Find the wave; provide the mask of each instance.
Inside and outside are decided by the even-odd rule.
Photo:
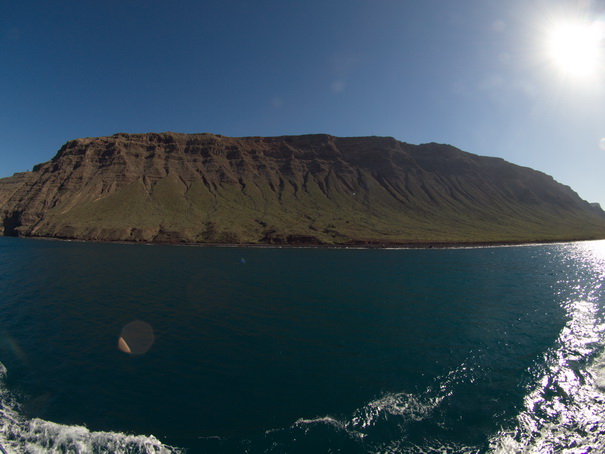
[[[510,425],[487,438],[487,443],[463,443],[441,434],[454,430],[449,424],[447,413],[450,397],[455,396],[464,385],[484,371],[477,370],[476,358],[471,358],[443,376],[436,378],[431,386],[420,392],[385,393],[347,415],[326,415],[313,418],[300,418],[289,426],[265,431],[261,436],[246,440],[234,438],[213,437],[199,438],[200,452],[209,453],[241,452],[252,453],[269,453],[344,452],[355,454],[452,453],[461,454],[566,453],[605,452],[605,326],[599,301],[595,299],[571,301],[567,304],[569,317],[556,342],[531,369],[533,378],[527,388],[522,408]],[[0,442],[9,453],[182,453],[181,449],[163,444],[154,436],[132,435],[113,432],[96,432],[80,426],[68,426],[38,419],[27,420],[19,411],[19,405],[3,384],[6,370],[0,363]]]
[[[589,452],[605,452],[605,353],[603,349],[605,326],[600,319],[598,305],[593,301],[579,301],[572,304],[572,317],[561,332],[555,348],[545,354],[543,363],[547,366],[541,375],[537,377],[535,389],[529,391],[525,398],[524,408],[517,417],[517,427],[512,431],[500,431],[491,441],[491,450],[499,454],[564,452],[570,454],[577,454]]]
[[[198,439],[201,453],[273,453],[344,452],[352,454],[419,453],[501,454],[528,453],[540,454],[555,453],[577,454],[589,452],[605,452],[605,356],[604,289],[600,283],[605,281],[605,262],[600,266],[585,265],[593,268],[584,279],[566,283],[562,287],[574,285],[571,295],[562,297],[567,320],[556,341],[528,370],[527,383],[520,407],[501,420],[502,428],[463,443],[464,437],[451,436],[460,427],[451,422],[457,410],[450,408],[451,401],[476,378],[489,373],[489,368],[481,369],[477,357],[469,358],[448,373],[436,378],[429,387],[413,392],[385,393],[347,414],[324,415],[313,418],[300,418],[288,426],[272,429],[246,440],[235,437],[207,437]],[[180,449],[165,445],[153,436],[131,435],[112,432],[95,432],[80,426],[66,426],[38,419],[27,419],[20,413],[18,403],[4,385],[5,369],[0,363],[0,443],[11,453],[180,453]]]
[[[111,432],[91,431],[85,427],[59,424],[39,419],[27,419],[19,411],[19,405],[4,385],[4,380],[6,376],[6,368],[0,362],[0,443],[9,454],[40,454],[45,453],[80,454],[105,453],[128,454],[175,454],[184,452],[176,448],[163,444],[153,436],[133,435]]]
[[[534,377],[525,397],[522,410],[514,419],[510,429],[497,431],[485,444],[467,444],[443,437],[430,437],[430,430],[423,431],[421,436],[414,438],[409,430],[413,427],[448,424],[438,416],[447,408],[446,398],[457,392],[457,387],[472,378],[467,365],[463,364],[443,377],[436,379],[436,385],[420,393],[396,393],[386,394],[356,410],[351,415],[338,417],[329,416],[307,419],[300,419],[287,429],[267,431],[265,437],[274,438],[276,433],[287,431],[291,440],[301,436],[317,440],[329,430],[332,435],[340,434],[340,446],[344,445],[342,439],[347,438],[350,448],[346,452],[372,453],[485,453],[502,454],[527,453],[542,454],[560,452],[575,454],[590,452],[605,452],[605,352],[603,348],[605,337],[605,324],[600,321],[598,305],[594,302],[581,301],[573,303],[573,314],[561,332],[556,343],[535,366]],[[300,452],[286,445],[282,444],[283,452]]]
[[[288,429],[291,437],[320,435],[328,429],[349,440],[354,448],[341,452],[377,453],[474,453],[509,454],[523,453],[538,454],[558,453],[575,454],[605,451],[605,312],[602,283],[605,279],[605,265],[590,269],[591,278],[587,279],[588,285],[578,285],[563,305],[567,313],[567,321],[554,344],[528,369],[529,377],[520,411],[501,421],[504,427],[487,435],[487,441],[472,444],[460,443],[454,438],[446,436],[440,437],[436,426],[442,425],[442,434],[456,430],[443,415],[447,410],[449,396],[456,396],[465,382],[472,381],[479,371],[473,368],[476,358],[471,358],[444,376],[436,378],[433,386],[420,393],[396,393],[386,394],[356,410],[352,414],[338,417],[326,416],[310,419],[300,419]],[[265,436],[272,437],[277,431],[268,431]],[[420,436],[411,429],[420,427]],[[305,452],[286,449],[282,452]]]
[[[471,368],[465,363],[443,377],[436,378],[434,385],[419,393],[387,393],[368,403],[348,415],[334,416],[327,415],[314,418],[301,418],[287,428],[274,429],[266,431],[263,440],[252,440],[253,448],[245,452],[271,453],[336,452],[381,454],[390,453],[477,453],[477,447],[451,441],[440,440],[436,437],[431,439],[423,436],[415,439],[409,436],[412,427],[432,425],[434,421],[441,419],[438,415],[446,405],[444,400],[456,392],[455,387],[471,379]],[[223,447],[229,446],[227,440],[223,440]]]
[[[588,253],[579,254],[577,259],[581,262],[587,274],[586,285],[575,285],[576,295],[570,298],[564,306],[568,315],[568,321],[560,334],[554,347],[544,354],[542,371],[536,374],[533,388],[529,388],[524,401],[524,409],[518,414],[516,428],[511,431],[501,431],[490,440],[491,451],[498,454],[563,452],[569,454],[577,454],[589,452],[605,452],[605,336],[603,283],[605,279],[605,242],[593,243]]]

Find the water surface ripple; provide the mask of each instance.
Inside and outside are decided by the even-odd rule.
[[[0,236],[0,442],[9,452],[238,453],[514,453],[605,452],[605,308],[605,241],[532,246],[435,250],[260,249],[129,245],[26,240]]]

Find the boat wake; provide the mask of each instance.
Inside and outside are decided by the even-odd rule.
[[[515,430],[499,432],[491,441],[491,450],[497,454],[563,452],[569,454],[577,454],[591,452],[605,452],[605,297],[603,285],[605,278],[605,248],[602,241],[590,248],[580,244],[574,259],[581,264],[585,276],[579,281],[586,284],[573,286],[574,292],[563,305],[568,315],[568,321],[562,330],[553,348],[546,352],[542,361],[542,370],[536,370],[533,388],[529,387],[524,402],[524,408],[517,417]]]
[[[536,387],[527,394],[524,404],[525,408],[517,417],[517,428],[513,431],[501,431],[492,441],[492,450],[498,454],[563,452],[571,454],[577,454],[589,452],[605,452],[605,355],[603,345],[605,326],[598,318],[598,306],[590,302],[576,302],[574,306],[575,315],[565,327],[558,340],[558,347],[545,354],[544,364],[549,365],[538,379]]]
[[[605,338],[605,325],[601,320],[596,302],[577,301],[571,304],[573,313],[555,344],[535,366],[522,409],[507,428],[499,431],[487,439],[485,443],[462,443],[447,435],[455,430],[442,415],[447,412],[448,398],[457,393],[464,382],[472,378],[467,365],[463,364],[446,376],[436,380],[436,385],[419,394],[398,393],[385,395],[355,411],[350,417],[334,417],[328,416],[312,419],[300,419],[288,429],[268,431],[265,436],[274,440],[266,445],[280,446],[284,452],[305,452],[284,444],[274,443],[279,438],[299,439],[306,437],[311,445],[317,449],[328,432],[340,439],[338,446],[347,447],[341,452],[377,453],[490,453],[498,454],[531,453],[539,454],[559,452],[574,454],[590,452],[605,452],[605,352],[603,346]],[[258,452],[281,452],[277,449]],[[289,437],[282,436],[284,431],[289,432]]]
[[[240,437],[199,437],[187,453],[222,454],[228,453],[267,454],[339,453],[358,454],[432,453],[471,454],[556,453],[575,454],[605,451],[605,285],[605,247],[600,255],[589,261],[586,253],[579,254],[575,264],[581,263],[579,274],[567,275],[563,263],[557,298],[566,316],[552,333],[548,343],[535,350],[507,377],[497,377],[490,365],[502,358],[493,352],[498,345],[490,342],[491,350],[478,347],[462,362],[414,391],[382,393],[353,411],[302,418],[244,439]],[[96,432],[80,426],[69,426],[23,416],[17,401],[5,385],[6,369],[0,363],[0,444],[10,453],[181,453],[180,449],[163,444],[153,436],[133,435],[111,432]],[[498,383],[506,378],[509,388],[499,394]]]
[[[570,304],[570,318],[553,346],[534,367],[521,410],[509,425],[480,443],[465,443],[455,436],[456,427],[451,425],[450,399],[478,374],[470,359],[444,376],[436,378],[433,385],[418,393],[387,393],[347,415],[300,418],[288,427],[267,430],[261,435],[246,440],[226,437],[199,438],[199,448],[187,452],[220,453],[280,453],[337,452],[378,454],[383,453],[436,453],[467,454],[560,453],[573,454],[605,451],[605,328],[597,301],[577,301]],[[91,431],[85,427],[63,425],[39,419],[28,419],[19,412],[19,405],[3,384],[6,370],[0,363],[0,443],[8,453],[140,453],[157,454],[180,453],[185,451],[162,443],[153,436]]]
[[[0,443],[9,454],[73,453],[162,454],[175,454],[183,451],[163,444],[153,436],[130,435],[119,433],[90,431],[86,427],[63,425],[39,419],[27,419],[19,411],[19,405],[4,385],[4,380],[6,376],[6,369],[0,362]]]
[[[269,453],[286,452],[292,453],[315,452],[380,453],[477,453],[479,448],[467,444],[434,436],[441,431],[438,426],[444,424],[443,414],[447,411],[447,399],[455,393],[458,386],[469,380],[470,368],[466,363],[435,381],[436,386],[431,386],[421,393],[388,393],[354,411],[351,415],[338,417],[328,416],[309,419],[299,419],[289,428],[269,430],[265,434],[264,446],[272,448],[250,452],[265,452]]]

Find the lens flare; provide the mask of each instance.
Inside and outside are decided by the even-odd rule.
[[[124,326],[118,340],[118,349],[125,353],[135,355],[140,355],[145,353],[150,349],[154,342],[155,338],[152,327],[148,323],[138,320],[136,320]]]

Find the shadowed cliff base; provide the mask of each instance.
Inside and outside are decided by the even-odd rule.
[[[109,137],[78,139],[66,143],[51,161],[36,165],[33,170],[0,180],[0,224],[4,235],[107,241],[227,244],[388,246],[393,245],[445,245],[565,241],[605,238],[605,212],[581,199],[575,192],[542,173],[495,158],[478,156],[441,144],[410,145],[391,138],[375,137],[339,138],[327,135],[233,138],[209,134],[150,133],[146,134],[119,134]]]

